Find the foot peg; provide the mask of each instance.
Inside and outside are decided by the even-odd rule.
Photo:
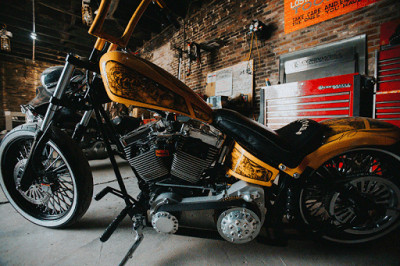
[[[138,215],[133,218],[134,222],[133,226],[133,230],[135,234],[135,238],[134,242],[119,265],[121,266],[125,265],[130,258],[132,258],[132,256],[134,252],[140,244],[142,241],[144,237],[143,235],[143,231],[145,218],[141,215]]]
[[[97,195],[93,198],[97,201],[101,200],[104,196],[112,191],[112,188],[111,187],[107,187],[105,188],[97,194],[95,194]]]
[[[105,188],[97,194],[94,198],[97,201],[101,200],[103,197],[109,193],[110,193],[121,198],[124,198],[124,194],[120,191],[111,187],[108,186]]]

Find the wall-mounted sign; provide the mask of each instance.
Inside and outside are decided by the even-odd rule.
[[[366,34],[342,40],[321,45],[306,49],[284,54],[279,57],[279,79],[280,83],[286,83],[327,77],[355,73],[359,73],[365,76],[367,60],[366,62],[367,47]]]
[[[284,0],[284,7],[285,33],[289,33],[315,24],[350,12],[379,1],[380,0]]]
[[[208,96],[226,96],[234,98],[242,94],[247,96],[247,100],[251,101],[253,96],[253,60],[248,61],[244,61],[232,66],[222,69],[218,70],[207,75],[207,84],[205,94]]]
[[[291,74],[303,71],[319,68],[325,67],[331,65],[335,65],[336,67],[340,66],[339,63],[350,61],[354,61],[354,53],[355,53],[353,48],[348,48],[344,49],[340,49],[327,52],[323,53],[317,53],[317,52],[313,55],[292,60],[289,60],[284,63],[285,69],[285,74]]]
[[[230,69],[225,69],[227,70],[219,71],[216,75],[216,81],[215,96],[231,96],[232,94],[232,87],[233,82],[232,77],[232,70]]]

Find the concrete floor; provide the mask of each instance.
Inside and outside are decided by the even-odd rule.
[[[151,228],[146,228],[144,232],[145,238],[127,265],[240,265],[244,264],[257,265],[368,265],[400,265],[400,231],[398,230],[387,237],[371,244],[351,247],[317,243],[297,233],[288,231],[289,240],[287,246],[281,247],[263,244],[255,241],[242,245],[235,245],[221,240],[216,232],[206,233],[197,230],[194,235],[188,236],[185,232],[173,235],[162,235],[157,233]],[[103,244],[99,241],[99,237],[108,224],[118,213],[122,207],[122,201],[112,195],[108,195],[99,202],[93,201],[88,211],[80,221],[71,228],[59,230],[48,229],[34,225],[23,218],[7,202],[4,196],[0,191],[0,265],[117,265],[123,257],[134,239],[131,233],[131,222],[127,219],[123,221],[119,228],[109,240]],[[107,161],[91,161],[95,182],[95,194],[107,185],[118,187],[113,178],[111,168]],[[128,177],[133,175],[127,163],[119,162],[124,177]],[[138,192],[134,178],[126,179],[128,190]]]

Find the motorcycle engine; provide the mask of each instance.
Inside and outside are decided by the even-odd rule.
[[[184,123],[163,119],[142,126],[136,130],[122,137],[121,140],[128,160],[130,164],[136,171],[140,178],[147,182],[159,181],[165,178],[170,178],[188,183],[197,183],[202,177],[203,172],[214,162],[218,154],[219,149],[222,143],[222,134],[205,126],[201,127],[197,127],[190,123]]]

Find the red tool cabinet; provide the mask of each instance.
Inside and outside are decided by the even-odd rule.
[[[373,117],[396,125],[400,127],[400,46],[388,48],[382,51],[376,52],[375,61],[376,66],[375,69],[375,77],[376,81],[373,105]]]
[[[373,88],[364,88],[365,80],[363,76],[355,74],[350,74],[311,80],[288,83],[265,87],[261,92],[261,114],[264,118],[264,124],[273,129],[279,128],[297,119],[306,118],[310,118],[317,121],[338,117],[355,116],[372,116],[372,96]]]

